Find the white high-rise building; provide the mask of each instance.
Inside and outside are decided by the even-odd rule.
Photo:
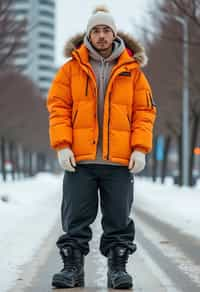
[[[54,55],[55,51],[55,0],[14,0],[12,9],[13,9],[17,19],[26,18],[27,22],[27,31],[25,35],[22,39],[22,46],[17,52],[15,58],[15,63],[17,66],[23,73],[28,75],[37,85],[40,89],[43,96],[47,96],[46,95],[56,71],[55,66],[55,59]]]

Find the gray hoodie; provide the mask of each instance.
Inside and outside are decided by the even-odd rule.
[[[99,132],[99,136],[97,148],[97,153],[96,160],[81,161],[78,163],[95,163],[106,164],[119,165],[119,163],[115,163],[108,161],[103,160],[102,155],[102,146],[103,126],[104,103],[104,98],[106,93],[106,89],[108,84],[111,71],[113,67],[117,62],[118,57],[119,57],[125,48],[123,40],[119,37],[116,38],[113,43],[113,50],[111,55],[107,58],[103,58],[94,48],[91,44],[86,36],[84,38],[84,43],[89,51],[89,61],[92,67],[96,77],[98,92],[98,114]]]

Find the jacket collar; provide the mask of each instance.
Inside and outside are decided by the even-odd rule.
[[[126,49],[123,52],[120,56],[118,62],[118,64],[129,63],[135,63],[135,67],[137,65],[142,67],[146,65],[148,60],[144,48],[131,36],[122,32],[118,32],[118,34],[124,41]],[[89,62],[88,50],[84,44],[83,43],[85,33],[81,33],[83,34],[78,34],[67,41],[64,52],[65,57],[72,57],[78,58],[80,62],[84,64],[88,64]]]

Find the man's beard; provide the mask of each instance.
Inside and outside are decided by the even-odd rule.
[[[98,46],[98,42],[96,47],[95,45],[95,49],[98,51],[106,51],[112,47],[112,44],[109,46],[106,41],[105,44],[106,46],[104,47]]]

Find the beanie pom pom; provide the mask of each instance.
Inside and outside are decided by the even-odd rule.
[[[93,10],[93,14],[95,14],[99,12],[102,12],[109,13],[109,10],[107,9],[108,8],[103,5],[100,5],[98,6]]]

